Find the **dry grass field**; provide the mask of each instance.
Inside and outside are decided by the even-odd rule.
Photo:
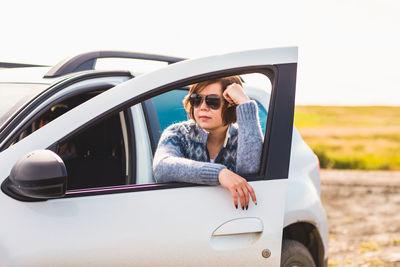
[[[321,170],[322,192],[322,201],[328,217],[329,231],[329,259],[328,266],[369,266],[400,267],[400,172],[376,171],[332,170]]]
[[[296,106],[295,115],[295,124],[304,139],[317,154],[322,168],[333,169],[389,170],[400,170],[400,107],[374,106]]]

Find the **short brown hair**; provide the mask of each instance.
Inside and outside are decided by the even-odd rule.
[[[206,81],[191,85],[189,91],[188,95],[185,96],[183,103],[185,109],[188,113],[191,119],[195,120],[194,113],[194,107],[190,104],[189,97],[191,94],[200,92],[207,86],[211,84],[218,83],[220,84],[222,89],[222,93],[224,92],[228,85],[236,83],[242,86],[241,80],[239,76],[228,76],[230,77],[225,77]],[[225,125],[237,122],[236,121],[236,106],[227,107],[229,106],[223,100],[222,111],[222,119]]]

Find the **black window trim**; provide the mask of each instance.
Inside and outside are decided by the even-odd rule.
[[[154,156],[154,154],[158,145],[156,141],[157,139],[158,141],[161,136],[161,129],[156,110],[155,109],[154,105],[152,102],[151,98],[150,98],[142,102],[141,102],[141,103],[144,116],[147,129],[150,141],[151,149],[152,152]]]
[[[132,184],[136,184],[136,171],[137,167],[136,160],[137,155],[136,152],[136,141],[134,132],[135,132],[133,120],[131,111],[132,110],[128,109],[124,111],[126,129],[127,127],[128,142],[127,146],[129,149],[128,157],[127,161],[130,162],[128,172],[128,176],[132,178],[131,179],[130,183]]]

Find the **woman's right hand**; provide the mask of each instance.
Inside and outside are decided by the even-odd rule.
[[[239,105],[244,103],[250,101],[250,99],[247,95],[243,89],[240,85],[236,83],[231,83],[233,84],[228,85],[224,91],[223,93],[223,97],[230,103],[235,105]]]
[[[235,207],[238,208],[238,196],[240,199],[240,203],[243,210],[248,209],[248,205],[250,201],[249,194],[250,194],[253,201],[257,206],[257,202],[254,190],[247,182],[245,179],[233,172],[225,168],[219,172],[218,178],[221,185],[230,191],[234,202]]]

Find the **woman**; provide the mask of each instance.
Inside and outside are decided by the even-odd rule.
[[[257,205],[256,197],[253,189],[241,175],[257,173],[259,169],[263,138],[261,128],[259,124],[257,105],[255,101],[251,101],[242,88],[242,84],[238,76],[232,76],[198,83],[191,86],[188,94],[183,101],[186,110],[190,116],[191,120],[169,126],[162,134],[153,162],[153,173],[157,182],[170,182],[174,181],[213,185],[220,184],[231,192],[235,207],[238,208],[238,198],[239,196],[242,209],[248,208],[250,194],[253,201]]]

